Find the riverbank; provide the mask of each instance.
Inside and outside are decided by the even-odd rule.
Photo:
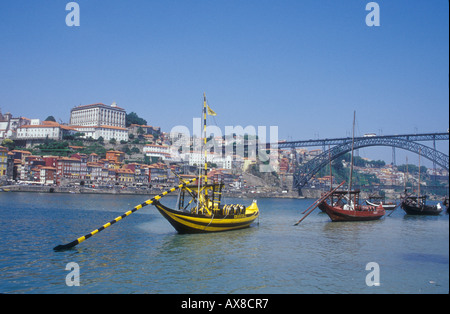
[[[161,192],[161,190],[148,189],[126,188],[116,188],[100,189],[84,187],[71,187],[49,186],[20,185],[10,185],[6,186],[2,186],[1,189],[5,192],[19,192],[42,193],[59,193],[82,194],[123,194],[127,195],[136,194],[142,195],[155,194],[155,195]]]
[[[48,186],[30,185],[7,185],[0,188],[4,192],[19,192],[42,193],[59,193],[82,194],[103,194],[126,195],[157,195],[165,191],[167,189],[146,189],[130,187],[96,188],[84,187],[79,186],[75,187]],[[249,192],[235,191],[225,191],[227,197],[240,198],[278,198],[299,199],[308,198],[304,196],[299,196],[294,192],[289,193],[267,192],[257,192],[253,193]],[[317,191],[317,195],[320,195],[321,191]],[[317,198],[309,193],[308,193],[313,198]]]
[[[102,194],[125,195],[157,195],[167,190],[163,188],[159,189],[150,189],[130,187],[94,188],[78,186],[74,187],[51,186],[29,185],[6,185],[0,187],[0,192],[19,192],[42,193],[58,193],[81,194]],[[224,191],[224,193],[227,197],[248,199],[271,198],[294,199],[319,199],[324,191],[322,189],[304,188],[302,191],[302,196],[299,196],[296,191],[292,191],[285,193],[281,193],[278,191],[254,191],[250,192],[239,190],[232,190]],[[386,195],[386,200],[398,200],[402,197],[400,193],[390,193]],[[369,192],[361,192],[361,199],[366,199],[370,198]],[[431,195],[429,199],[439,201],[443,200],[441,196],[435,196]]]

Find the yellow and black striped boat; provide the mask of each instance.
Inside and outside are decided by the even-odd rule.
[[[180,189],[176,209],[172,209],[165,206],[157,200],[153,204],[159,211],[179,233],[194,233],[221,232],[249,227],[259,216],[259,210],[256,201],[247,207],[239,204],[227,205],[221,205],[222,191],[224,184],[216,182],[212,184],[208,184],[207,150],[206,127],[206,119],[207,115],[216,115],[214,111],[206,104],[206,95],[203,95],[203,137],[204,141],[203,146],[205,155],[204,158],[204,169],[199,171],[198,181],[198,185],[190,185],[184,184]],[[185,202],[185,196],[191,197],[190,202]],[[187,183],[187,182],[179,177],[180,181]]]
[[[217,198],[220,192],[216,193],[216,190],[221,191],[222,184],[212,184],[214,185],[203,186],[199,194],[197,188],[192,186],[181,189],[178,204],[178,209],[172,209],[165,206],[158,201],[153,203],[159,211],[179,233],[196,233],[219,232],[234,230],[248,227],[259,217],[259,210],[255,199],[250,206],[246,207],[240,204],[224,205],[220,205],[220,198]],[[184,207],[184,197],[188,193],[194,198]],[[187,209],[192,202],[199,198],[198,205]]]

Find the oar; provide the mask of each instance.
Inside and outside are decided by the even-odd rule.
[[[400,203],[397,204],[397,205],[389,215],[387,215],[388,217],[392,215],[395,210],[400,206],[405,199],[409,197],[409,195],[406,195],[405,197],[401,199]]]
[[[305,214],[311,207],[315,205],[319,202],[320,202],[323,196],[321,198],[317,200],[313,203],[305,210],[300,214]]]
[[[315,202],[315,206],[310,209],[309,212],[304,215],[294,226],[296,226],[301,222],[320,205],[320,204],[346,182],[344,180],[342,183],[337,186],[337,187],[323,195],[322,197]],[[312,206],[311,204],[310,208]],[[314,203],[313,204],[314,206]]]
[[[101,231],[109,227],[119,221],[135,212],[143,207],[147,206],[160,199],[169,193],[173,192],[178,189],[197,180],[199,178],[194,178],[191,180],[183,183],[154,197],[154,198],[148,200],[141,204],[136,206],[131,210],[127,211],[127,212],[111,221],[99,228],[82,237],[79,238],[69,243],[63,245],[59,245],[54,248],[55,251],[61,251],[69,249],[77,245],[96,234]]]

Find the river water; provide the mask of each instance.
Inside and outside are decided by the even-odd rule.
[[[400,209],[378,221],[364,222],[334,223],[318,209],[297,226],[292,225],[301,218],[301,213],[315,200],[303,199],[259,199],[260,220],[250,228],[224,233],[189,235],[179,235],[165,219],[151,206],[140,210],[68,251],[54,252],[52,247],[69,242],[92,231],[146,200],[144,196],[17,193],[0,193],[0,293],[86,293],[239,294],[365,293],[449,293],[449,216],[444,214],[437,217],[420,217],[408,216]],[[75,268],[65,267],[70,263],[77,263],[79,272],[79,286],[67,285],[74,280]],[[228,203],[250,204],[251,200],[227,199]],[[165,197],[162,203],[174,206],[176,197]]]

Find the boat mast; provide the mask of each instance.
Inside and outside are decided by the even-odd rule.
[[[407,186],[407,182],[409,174],[408,171],[408,156],[406,156],[406,173],[404,181],[404,185],[405,195],[406,197]]]
[[[199,167],[199,175],[197,193],[197,202],[196,213],[198,214],[200,203],[201,198],[200,197],[201,189],[201,185],[204,185],[203,186],[207,184],[207,162],[206,131],[206,96],[204,92],[203,95],[203,111],[202,109],[203,117],[203,127],[202,138],[203,136],[202,148],[200,151],[204,150],[204,159],[205,157],[204,166],[204,174],[202,174],[202,169],[200,165]],[[204,197],[205,202],[204,206],[206,206],[206,203],[207,189],[205,189],[205,199]],[[204,177],[204,182],[200,182],[202,181],[202,177]]]
[[[204,95],[203,109],[203,113],[204,119],[203,124],[204,150],[204,159],[205,157],[204,166],[204,172],[205,186],[207,185],[207,146],[206,129],[207,109],[206,96],[204,92],[203,97]],[[207,193],[207,189],[205,188],[205,203],[206,201]],[[205,205],[206,207],[206,202]]]
[[[333,181],[332,174],[332,170],[331,166],[332,168],[331,159],[331,153],[330,144],[328,147],[329,162],[330,172],[330,192],[332,189]]]
[[[353,161],[354,155],[354,139],[355,123],[356,111],[354,111],[353,125],[352,136],[352,141],[351,158],[351,165],[350,172],[349,187],[348,191],[349,197],[349,201],[350,199],[350,192],[352,188],[352,181],[353,167],[354,159]]]
[[[419,206],[420,198],[420,183],[421,175],[421,171],[420,167],[421,167],[420,161],[421,153],[421,148],[419,148],[419,170],[418,187],[418,194],[417,203]]]

